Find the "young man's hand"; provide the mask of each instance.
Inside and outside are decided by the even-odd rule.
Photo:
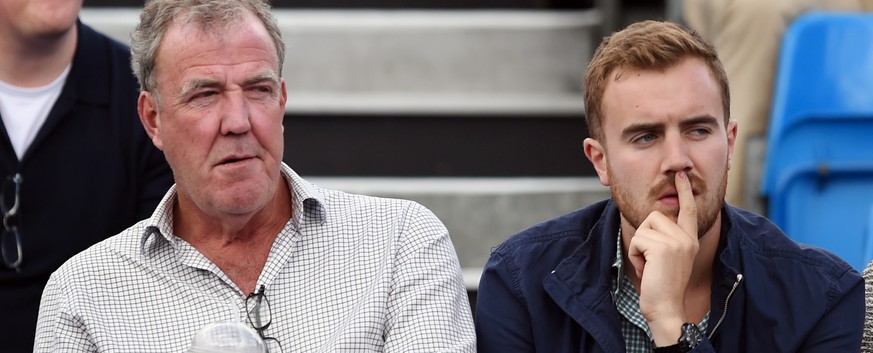
[[[688,321],[685,308],[685,295],[699,247],[698,236],[697,208],[689,178],[685,172],[677,172],[674,177],[679,203],[678,221],[674,222],[671,218],[658,211],[654,211],[647,217],[636,231],[629,244],[628,257],[640,281],[640,308],[647,320],[657,346],[667,346],[675,344],[681,333],[681,325]]]

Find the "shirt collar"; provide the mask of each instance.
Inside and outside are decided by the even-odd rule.
[[[327,220],[327,216],[323,191],[305,180],[283,162],[281,166],[281,173],[291,191],[292,213],[291,226],[295,229],[299,229],[309,222],[324,224]],[[147,253],[149,249],[158,244],[162,238],[174,246],[182,240],[173,234],[173,210],[177,195],[175,183],[170,188],[156,208],[151,217],[146,220],[145,230],[140,241],[140,249],[143,254]]]
[[[322,189],[313,185],[301,177],[286,164],[282,162],[282,173],[288,183],[289,188],[292,194],[292,226],[298,229],[303,226],[304,222],[314,222],[318,224],[324,224],[327,220],[327,213],[325,209],[325,197]]]

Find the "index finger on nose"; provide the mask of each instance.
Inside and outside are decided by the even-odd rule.
[[[676,173],[674,177],[678,195],[680,207],[677,223],[688,235],[697,239],[698,235],[697,211],[697,207],[690,180],[686,172],[682,171]]]

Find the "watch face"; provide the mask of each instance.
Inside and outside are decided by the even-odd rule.
[[[703,336],[696,324],[690,323],[685,323],[682,327],[682,331],[683,333],[679,340],[682,345],[689,348],[693,348],[697,346],[703,340]]]

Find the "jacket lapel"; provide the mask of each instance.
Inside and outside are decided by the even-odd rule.
[[[611,267],[615,257],[619,216],[617,209],[611,200],[604,210],[600,219],[590,232],[587,238],[573,255],[563,260],[544,281],[544,288],[557,305],[582,328],[581,346],[588,346],[586,340],[593,339],[604,352],[625,352],[625,346],[621,332],[619,314],[613,302],[610,292],[612,272]]]

